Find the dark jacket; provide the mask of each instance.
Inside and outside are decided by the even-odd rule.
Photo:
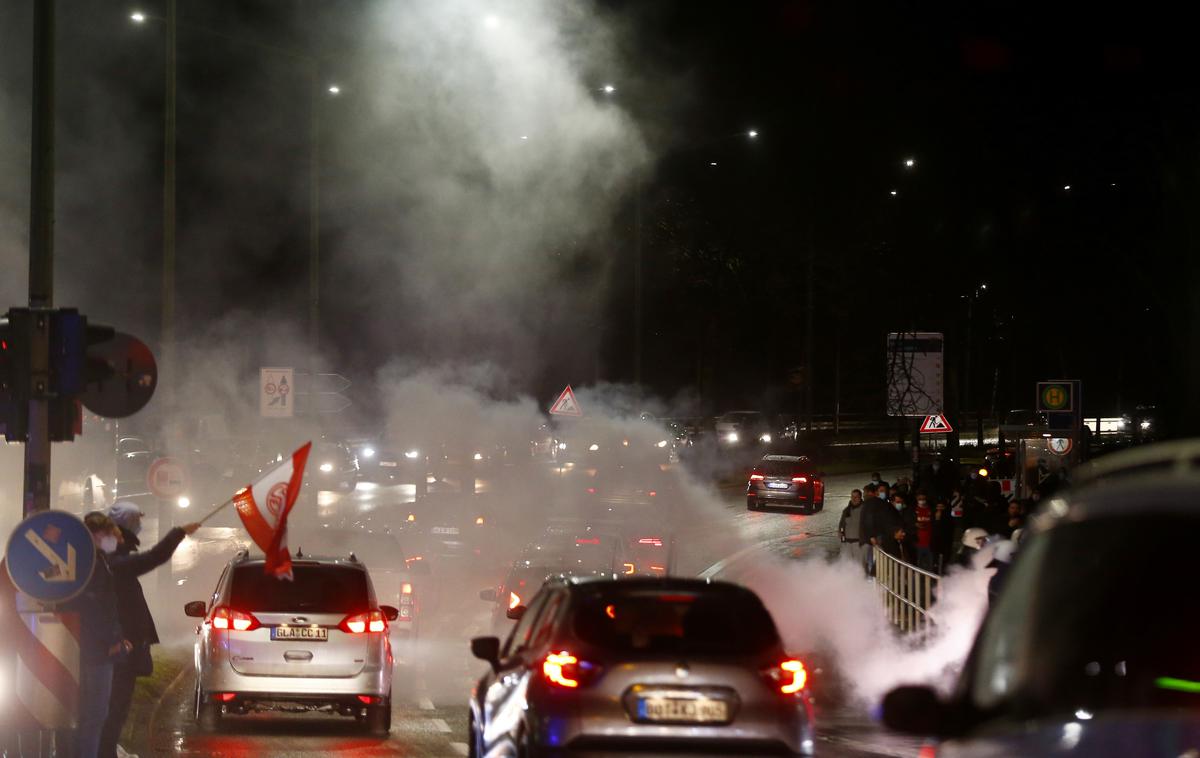
[[[888,535],[888,526],[893,523],[894,507],[890,504],[876,497],[872,498],[864,497],[860,522],[860,533],[859,538],[861,542],[867,543],[872,537],[880,539]]]
[[[109,651],[124,639],[118,617],[114,578],[104,555],[97,550],[96,564],[90,580],[81,594],[64,606],[64,610],[78,613],[80,617],[80,663],[86,665],[98,664],[117,657],[110,655]]]
[[[152,548],[144,553],[137,550],[140,544],[136,535],[122,527],[124,542],[109,559],[114,582],[117,612],[125,637],[136,647],[152,645],[159,642],[155,625],[138,578],[167,562],[184,537],[184,531],[178,527],[172,529]]]

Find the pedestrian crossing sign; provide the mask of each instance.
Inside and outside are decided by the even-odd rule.
[[[935,414],[926,416],[924,421],[920,429],[920,433],[951,433],[953,429],[943,414]]]

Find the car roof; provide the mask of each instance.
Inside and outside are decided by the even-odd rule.
[[[366,570],[366,566],[355,558],[348,556],[314,556],[304,555],[300,557],[292,557],[292,566],[308,566],[312,565],[339,566]],[[230,562],[239,567],[262,565],[266,562],[263,556],[250,556],[244,552]]]
[[[1065,523],[1088,521],[1100,518],[1170,514],[1200,516],[1200,502],[1197,497],[1200,487],[1200,440],[1187,440],[1151,445],[1102,457],[1078,470],[1075,484],[1070,491],[1050,499],[1038,513],[1034,522],[1040,531]]]

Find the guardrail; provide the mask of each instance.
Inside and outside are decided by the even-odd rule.
[[[934,601],[940,578],[937,574],[927,571],[905,562],[875,547],[875,577],[879,595],[889,622],[905,632],[926,630],[933,622],[928,613]]]

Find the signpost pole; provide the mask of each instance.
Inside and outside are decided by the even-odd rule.
[[[53,0],[43,0],[34,4],[34,49],[33,56],[34,90],[33,95],[29,269],[29,306],[33,309],[30,341],[31,375],[27,442],[24,451],[24,484],[23,513],[27,515],[50,508],[50,455],[48,383],[49,365],[49,310],[53,305],[54,158],[55,98],[54,58],[55,46],[55,9]]]

